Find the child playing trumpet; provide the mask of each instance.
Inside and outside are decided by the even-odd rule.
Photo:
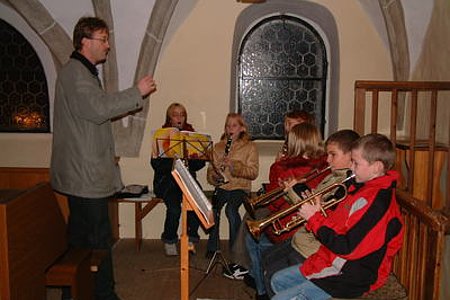
[[[320,212],[320,199],[316,199],[316,204],[305,203],[300,209],[298,214],[307,221],[307,228],[313,232],[321,244],[318,251],[307,258],[303,263],[281,270],[274,274],[271,280],[271,286],[276,295],[271,299],[328,299],[332,297],[347,298],[353,298],[381,287],[385,282],[390,272],[393,258],[402,245],[403,235],[403,224],[399,208],[395,198],[395,187],[399,176],[397,172],[390,170],[394,164],[395,156],[394,146],[387,137],[380,134],[369,134],[359,139],[352,147],[351,155],[352,159],[352,170],[355,176],[355,181],[348,189],[349,195],[325,218]]]
[[[269,177],[270,182],[267,189],[267,193],[278,187],[281,181],[294,177],[300,177],[305,175],[315,168],[324,168],[326,165],[325,153],[323,149],[323,142],[317,127],[309,123],[301,123],[293,127],[290,131],[288,137],[288,148],[287,155],[283,158],[275,162],[270,168]],[[265,288],[263,271],[261,267],[261,254],[276,244],[285,242],[291,238],[294,233],[294,231],[278,235],[273,232],[272,228],[266,228],[258,240],[255,240],[252,235],[248,233],[245,237],[246,249],[251,261],[249,272],[255,283],[256,287],[256,299],[267,299],[267,293]],[[282,197],[270,203],[268,207],[271,213],[275,212],[290,206],[291,205]],[[313,189],[323,178],[326,174],[313,179],[307,184]],[[285,222],[289,221],[292,215],[288,215],[280,221]]]
[[[309,256],[318,250],[320,243],[311,232],[307,231],[303,225],[294,234],[290,243],[277,245],[272,249],[264,253],[262,261],[265,277],[266,288],[269,296],[274,296],[270,286],[270,280],[273,274],[282,269],[302,262]],[[351,167],[351,148],[353,143],[359,138],[359,134],[352,130],[345,129],[336,132],[329,136],[325,143],[325,147],[327,155],[327,162],[332,172],[317,185],[316,190],[321,190],[325,187],[337,182],[340,182],[347,177],[347,173]],[[299,197],[292,188],[288,188],[288,197],[292,199],[292,202],[297,202]],[[285,183],[287,187],[291,187],[299,183],[295,178]]]

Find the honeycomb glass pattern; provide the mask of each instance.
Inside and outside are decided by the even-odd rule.
[[[284,115],[288,112],[294,110],[304,110],[314,115],[316,122],[323,134],[325,109],[325,88],[327,69],[326,53],[323,41],[318,33],[308,24],[297,18],[285,16],[279,16],[266,19],[254,26],[245,37],[242,44],[239,61],[238,100],[239,110],[248,124],[252,139],[284,139],[283,127]]]
[[[48,89],[45,74],[41,63],[37,55],[32,47],[24,37],[17,30],[7,23],[0,19],[0,132],[49,132],[49,106]]]

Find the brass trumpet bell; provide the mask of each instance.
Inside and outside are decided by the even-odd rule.
[[[271,191],[257,197],[247,199],[247,201],[244,201],[244,206],[248,214],[253,218],[255,218],[255,212],[256,208],[266,205],[279,198],[288,194],[290,188],[286,189],[283,187],[278,187]],[[322,175],[330,170],[332,166],[329,166],[321,170],[314,169],[301,178],[297,178],[299,184],[303,184]],[[288,197],[288,201],[291,205],[290,199],[292,197]]]
[[[263,194],[257,197],[247,199],[244,203],[244,207],[249,215],[253,218],[255,218],[255,211],[257,207],[260,207],[266,205],[282,196],[286,193],[282,187],[280,187],[275,189],[270,192]]]
[[[308,202],[312,203],[317,196],[328,197],[330,193],[334,193],[337,188],[343,188],[344,193],[338,198],[334,198],[328,201],[321,207],[321,211],[324,216],[327,216],[325,210],[334,206],[345,199],[347,196],[347,188],[345,184],[343,184],[356,176],[353,174],[340,181],[329,185],[318,191],[313,193],[312,195],[289,207],[260,220],[247,220],[246,223],[251,234],[257,239],[260,237],[261,231],[269,225],[273,225],[273,230],[276,235],[280,235],[285,232],[289,231],[305,222],[305,219],[299,216],[295,217],[284,225],[281,223],[281,219],[299,209],[304,204]]]

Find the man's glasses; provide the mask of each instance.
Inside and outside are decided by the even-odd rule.
[[[106,37],[100,38],[90,37],[86,37],[91,40],[96,40],[101,42],[105,44],[105,43],[109,42],[109,39]]]

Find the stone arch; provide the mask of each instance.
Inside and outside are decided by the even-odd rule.
[[[42,39],[53,55],[56,67],[59,68],[66,62],[72,50],[72,44],[71,39],[59,24],[54,19],[43,5],[38,0],[6,0],[8,4],[18,12]]]
[[[18,12],[43,40],[53,55],[56,67],[61,67],[67,60],[73,50],[71,39],[43,5],[37,0],[5,0],[10,6]],[[146,33],[142,42],[137,69],[135,75],[135,81],[145,74],[154,73],[161,48],[162,42],[178,0],[156,0],[147,26]],[[135,157],[139,155],[145,128],[149,105],[147,102],[142,110],[128,116],[126,120],[119,120],[113,123],[113,129],[116,140],[116,151],[119,156]],[[108,61],[104,66],[103,73],[105,88],[108,92],[118,91],[118,79],[117,62],[115,45],[112,43]],[[93,6],[96,15],[104,19],[110,27],[110,35],[114,35],[114,24],[111,11],[110,0],[92,0]]]
[[[384,18],[389,42],[393,71],[393,78],[400,81],[409,80],[410,76],[410,61],[406,28],[402,3],[399,1],[379,0],[381,11]]]
[[[103,65],[103,78],[105,90],[108,92],[113,92],[118,91],[118,80],[119,82],[118,76],[117,59],[115,43],[114,21],[112,16],[111,9],[110,0],[98,0],[92,2],[94,9],[95,15],[105,20],[108,25],[109,29],[109,33],[110,39],[109,38],[110,49],[107,61]]]
[[[156,0],[149,20],[141,46],[135,76],[135,81],[147,74],[153,74],[155,70],[160,52],[162,43],[171,18],[177,4],[179,0]],[[141,146],[145,128],[149,107],[149,103],[146,102],[142,110],[131,115],[127,116],[125,120],[114,122],[114,132],[116,139],[116,152],[118,156],[135,157],[139,156]]]

